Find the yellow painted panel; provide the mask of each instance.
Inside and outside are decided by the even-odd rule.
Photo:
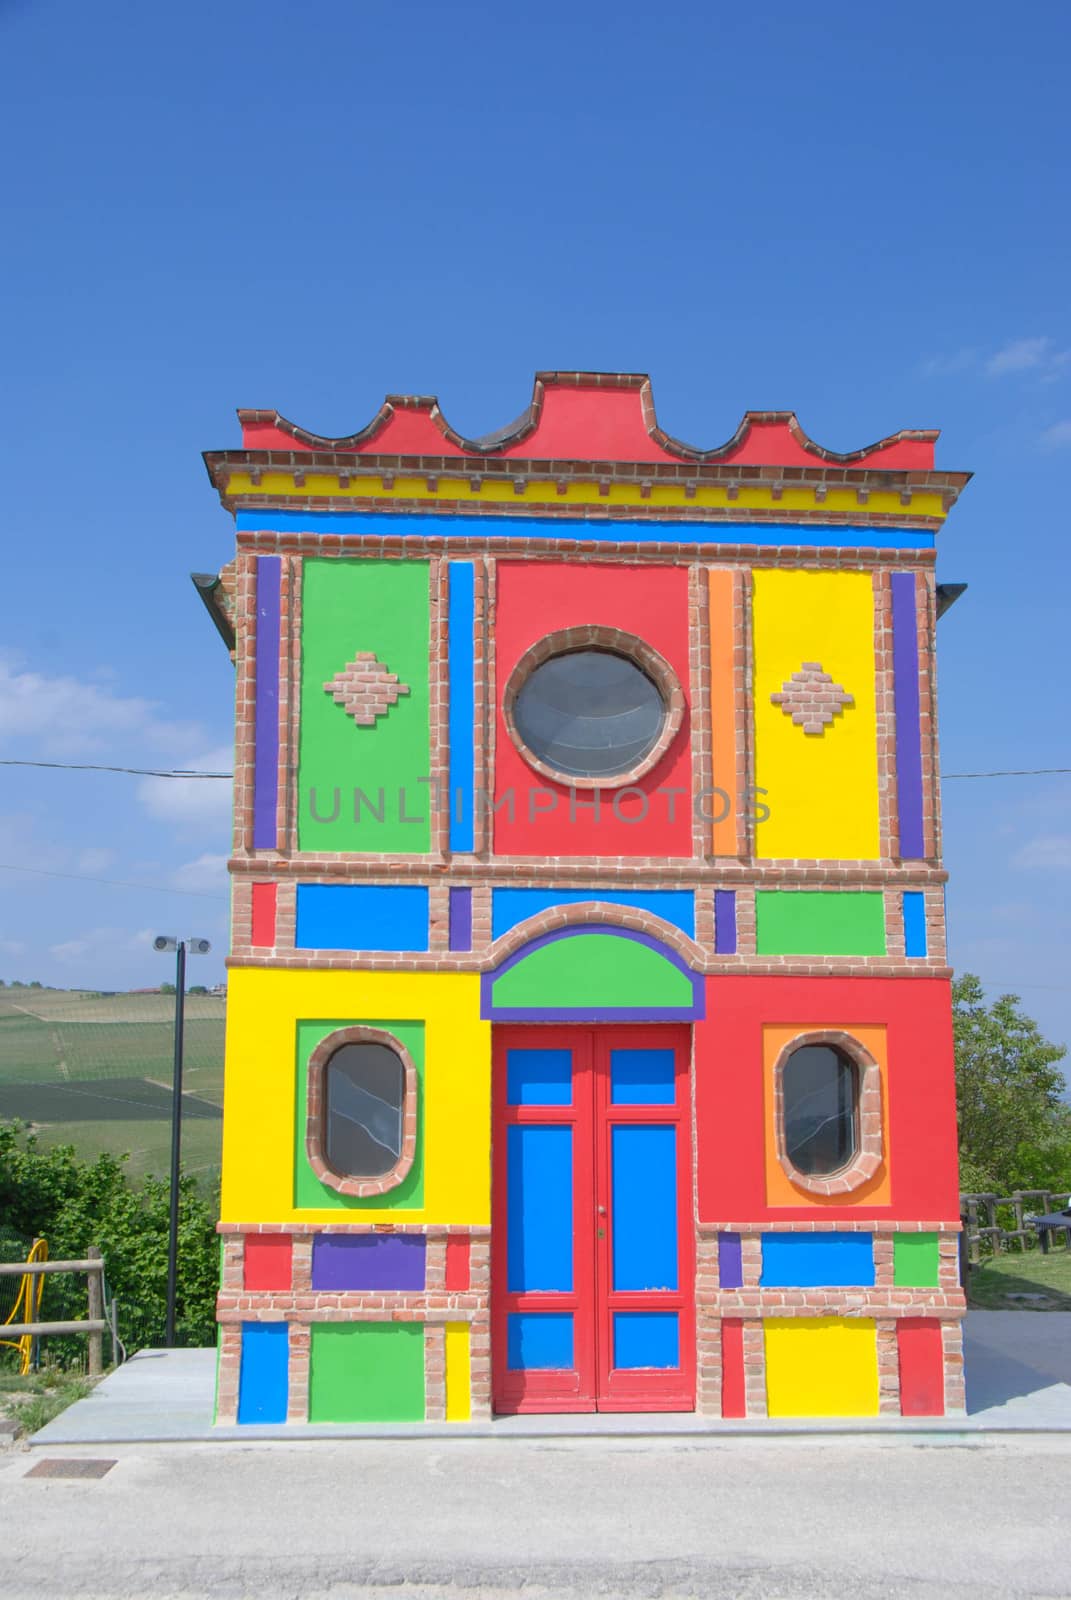
[[[888,1143],[889,1119],[887,1053],[887,1031],[884,1025],[862,1026],[841,1019],[816,1024],[763,1027],[763,1060],[766,1199],[769,1206],[812,1206],[833,1211],[859,1205],[884,1206],[891,1204],[891,1186]],[[794,1187],[778,1161],[774,1117],[774,1067],[783,1048],[801,1032],[844,1031],[859,1042],[875,1058],[881,1071],[882,1121],[885,1158],[871,1179],[847,1195],[822,1196]]]
[[[771,816],[756,827],[756,854],[764,859],[876,859],[880,852],[879,840],[873,584],[869,572],[756,569],[753,579],[754,701],[757,783]],[[807,662],[817,662],[855,701],[819,734],[806,734],[770,697]]]
[[[522,495],[515,493],[512,480],[484,479],[481,489],[474,489],[468,479],[440,476],[437,489],[428,490],[426,476],[396,476],[389,488],[375,475],[355,477],[341,486],[335,473],[308,473],[302,486],[295,486],[291,473],[267,472],[255,484],[249,473],[235,472],[229,477],[227,493],[301,497],[327,495],[337,499],[362,497],[449,502],[479,502],[513,504],[525,501],[601,506],[624,505],[753,509],[776,510],[782,513],[817,510],[814,488],[785,488],[777,501],[768,486],[742,486],[732,501],[725,485],[701,485],[689,499],[683,485],[655,484],[645,498],[638,484],[611,482],[608,494],[601,494],[597,483],[570,482],[559,496],[555,479],[529,481]],[[821,507],[828,512],[890,515],[910,523],[922,517],[944,519],[946,514],[941,494],[915,492],[908,509],[902,504],[899,493],[871,492],[864,512],[853,489],[830,489]]]
[[[424,973],[286,970],[237,967],[229,973],[221,1214],[224,1222],[376,1222],[486,1225],[490,1219],[490,1025],[479,1018],[479,975],[474,973]],[[296,1028],[301,1019],[338,1019],[340,1026],[386,1018],[419,1020],[425,1024],[424,1119],[424,1205],[418,1209],[348,1208],[343,1214],[328,1208],[296,1208],[293,1202],[293,1158],[296,1106]]]
[[[767,1319],[764,1324],[768,1415],[774,1417],[874,1416],[878,1414],[878,1376],[876,1330],[874,1320],[830,1317]]]
[[[445,1329],[446,1421],[465,1421],[471,1418],[470,1330],[469,1323],[447,1323]]]

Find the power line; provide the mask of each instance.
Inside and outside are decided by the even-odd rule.
[[[219,901],[228,898],[225,894],[188,890],[175,887],[108,879],[79,874],[40,869],[18,865],[0,863],[0,871],[9,871],[75,881],[80,881],[102,885],[203,898]]]
[[[976,772],[966,772],[946,773],[942,774],[942,779],[968,779],[1042,775],[1065,774],[1071,772],[1071,768],[1051,768],[1047,769],[1016,769]]]
[[[135,767],[10,759],[0,759],[0,766],[41,768],[54,770],[107,772],[123,774],[182,779],[218,779],[231,780],[234,773],[197,771],[186,769],[148,769]]]
[[[196,771],[189,769],[156,769],[83,763],[51,762],[0,758],[0,766],[37,768],[55,770],[104,772],[179,780],[195,779],[231,781],[235,775],[231,772]],[[965,779],[987,779],[1014,776],[1063,775],[1071,773],[1071,768],[1044,768],[1040,769],[1000,769],[989,771],[942,773],[942,780]]]

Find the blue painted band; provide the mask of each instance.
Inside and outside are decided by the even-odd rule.
[[[429,947],[429,914],[428,891],[425,887],[336,884],[298,884],[295,949],[334,950],[361,950],[390,952],[427,951]]]
[[[286,1422],[288,1407],[288,1367],[289,1345],[287,1323],[242,1323],[237,1419],[240,1424]]]
[[[521,922],[553,907],[596,901],[627,906],[646,911],[694,938],[695,932],[694,891],[607,891],[593,885],[591,889],[571,890],[532,888],[492,889],[492,938],[497,939]]]
[[[482,543],[505,537],[547,539],[562,542],[717,545],[820,548],[931,549],[936,545],[934,533],[898,527],[887,529],[858,525],[826,524],[699,522],[653,519],[634,520],[593,516],[561,518],[513,517],[495,514],[476,517],[450,514],[340,511],[318,512],[266,508],[236,511],[236,526],[239,531],[324,532],[376,537],[391,536],[471,539]]]
[[[762,1286],[802,1288],[836,1286],[870,1287],[874,1284],[873,1236],[869,1233],[844,1233],[831,1232],[811,1235],[784,1233],[762,1235]]]
[[[475,700],[474,623],[475,612],[474,587],[475,568],[472,562],[449,562],[448,567],[449,776],[450,849],[454,852],[471,852],[474,846],[474,746]]]
[[[530,941],[510,956],[495,970],[481,974],[481,1019],[497,1021],[538,1021],[553,1020],[585,1022],[610,1021],[691,1021],[705,1019],[706,986],[702,976],[693,972],[682,958],[660,941],[651,936],[605,924],[585,924],[553,931]],[[496,1007],[493,994],[495,982],[511,968],[540,948],[561,939],[591,934],[605,934],[641,943],[664,958],[689,980],[693,997],[691,1005],[682,1006]]]
[[[905,953],[907,957],[926,957],[928,953],[927,933],[924,894],[920,891],[904,891],[903,896],[903,921],[905,944]]]

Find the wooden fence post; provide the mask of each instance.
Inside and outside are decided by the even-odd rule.
[[[102,1268],[97,1268],[87,1273],[88,1287],[88,1317],[91,1322],[103,1320]],[[90,1377],[99,1377],[102,1372],[102,1336],[100,1332],[93,1332],[88,1337],[88,1371]],[[87,1252],[88,1258],[100,1263],[101,1253],[99,1248],[91,1246]]]

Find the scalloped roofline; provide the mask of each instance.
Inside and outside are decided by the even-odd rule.
[[[856,451],[838,452],[820,445],[807,434],[793,411],[748,410],[729,440],[708,450],[692,446],[669,435],[657,422],[650,376],[637,374],[548,371],[535,375],[531,401],[519,418],[499,430],[477,438],[466,438],[449,424],[436,396],[389,394],[370,421],[355,433],[337,438],[311,433],[272,410],[238,409],[244,448],[262,450],[289,449],[404,455],[457,455],[473,459],[517,455],[524,444],[526,458],[580,461],[680,461],[701,464],[746,463],[789,466],[815,462],[847,467],[879,466],[931,471],[938,429],[902,429]]]

